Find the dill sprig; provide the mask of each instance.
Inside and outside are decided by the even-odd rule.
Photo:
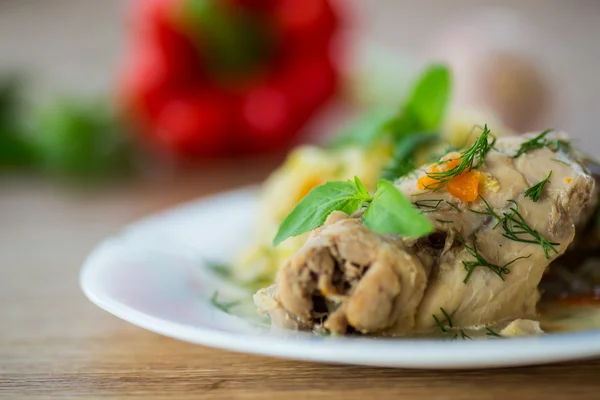
[[[450,316],[444,309],[440,307],[440,309],[447,321],[449,327],[452,328],[453,326],[453,324]]]
[[[458,208],[458,206],[451,202],[447,201],[445,201],[449,206],[459,213],[462,211]]]
[[[528,225],[518,210],[518,205],[514,200],[510,200],[507,202],[514,204],[510,209],[511,213],[505,213],[501,221],[504,231],[503,236],[514,241],[525,243],[539,244],[541,247],[547,259],[551,259],[550,252],[558,254],[558,250],[554,247],[560,245],[560,243],[550,241],[545,238],[536,230],[535,230]]]
[[[535,202],[537,202],[540,198],[544,187],[549,181],[552,174],[552,170],[550,172],[546,178],[537,184],[532,186],[528,189],[527,189],[525,193],[525,197],[527,197],[531,199]]]
[[[443,333],[447,333],[447,331],[446,329],[439,319],[434,315],[432,315],[433,318],[435,322],[438,327]]]
[[[550,241],[543,237],[539,232],[528,225],[518,210],[518,204],[513,200],[508,200],[512,205],[509,213],[506,213],[501,217],[495,212],[487,201],[481,196],[479,196],[485,205],[485,211],[481,211],[469,210],[472,212],[478,214],[491,216],[498,221],[494,227],[494,229],[501,223],[504,231],[503,236],[514,241],[525,243],[540,244],[547,259],[550,259],[550,252],[559,253],[556,248],[560,243]],[[514,259],[511,263],[515,261]],[[527,258],[529,257],[520,257]]]
[[[491,263],[484,258],[479,252],[477,248],[475,234],[473,237],[473,247],[468,246],[459,234],[457,237],[468,253],[472,255],[475,259],[474,261],[462,261],[464,267],[467,272],[467,274],[462,283],[467,283],[473,272],[476,268],[481,267],[487,268],[497,275],[501,280],[505,280],[503,275],[509,274],[510,272],[509,266],[519,260],[531,257],[531,255],[518,257],[507,263],[501,266]]]
[[[414,203],[414,205],[418,208],[423,210],[422,213],[429,213],[437,211],[440,209],[440,204],[445,200],[441,199],[431,199],[429,200],[419,200]]]
[[[226,313],[230,313],[231,308],[235,307],[241,304],[241,301],[237,301],[223,302],[218,300],[219,291],[215,291],[211,297],[210,300],[212,305],[224,312]]]
[[[519,149],[513,157],[514,159],[532,150],[542,148],[546,146],[548,142],[544,137],[553,131],[553,129],[547,129],[532,139],[526,142],[522,143]]]
[[[436,324],[441,331],[441,332],[445,334],[450,333],[446,328],[442,322],[433,314],[432,316]],[[452,320],[449,314],[440,306],[440,310],[444,316],[446,320],[448,328],[454,328]],[[452,337],[452,340],[457,340],[459,336],[464,340],[468,339],[472,340],[472,338],[468,335],[462,329]]]
[[[545,137],[550,133],[553,132],[553,129],[547,129],[532,139],[526,142],[522,143],[519,149],[512,158],[516,158],[532,150],[539,149],[544,147],[548,147],[555,151],[562,150],[567,152],[571,150],[571,146],[570,142],[564,140],[558,139],[552,139],[550,140]]]
[[[502,337],[502,336],[490,328],[486,328],[487,333],[486,334],[487,336]]]
[[[565,165],[569,166],[570,165],[566,162],[557,158],[552,158],[551,160],[562,164]]]
[[[459,158],[447,160],[439,163],[440,164],[456,160],[460,160],[459,164],[452,168],[446,171],[431,172],[427,172],[427,176],[437,181],[425,188],[432,191],[437,191],[446,185],[450,180],[463,173],[480,168],[484,161],[485,156],[493,147],[497,139],[491,135],[486,123],[481,134],[472,146],[461,153]],[[490,141],[490,135],[493,139]]]
[[[472,338],[464,332],[465,331],[461,329],[459,332],[460,333],[455,334],[452,340],[457,340],[459,336],[460,334],[460,337],[464,340],[468,340],[466,339],[472,340]]]
[[[477,214],[490,216],[495,219],[499,221],[497,223],[494,227],[494,230],[502,221],[502,217],[496,213],[487,201],[480,195],[479,196],[480,200],[481,199],[485,206],[485,211],[478,211],[470,209],[471,212]]]
[[[432,315],[433,318],[436,324],[443,334],[444,333],[448,333],[448,331],[442,322],[438,319],[436,315]],[[450,316],[444,309],[440,307],[440,309],[446,320],[448,327],[450,328],[454,327]]]

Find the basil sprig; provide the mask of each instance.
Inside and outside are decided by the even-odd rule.
[[[417,133],[437,131],[446,113],[451,96],[452,82],[451,73],[445,65],[434,64],[426,68],[420,76],[400,108],[395,110],[385,109],[376,109],[369,112],[358,119],[333,139],[332,146],[339,147],[350,145],[358,145],[362,147],[369,147],[384,137],[388,137],[395,143],[410,135]]]
[[[332,146],[336,148],[352,145],[368,148],[383,139],[388,140],[394,149],[391,161],[382,173],[382,178],[392,180],[403,176],[415,169],[416,165],[416,151],[423,146],[432,145],[440,140],[438,132],[448,109],[452,90],[452,79],[450,71],[445,65],[433,64],[424,70],[416,82],[400,108],[396,109],[376,109],[364,115],[354,122],[333,139]]]
[[[376,192],[371,196],[361,181],[356,176],[353,181],[339,181],[329,182],[315,188],[301,200],[281,224],[273,242],[276,246],[288,238],[300,235],[323,225],[328,216],[334,211],[342,211],[349,215],[365,206],[367,206],[362,218],[364,224],[373,231],[386,234],[396,234],[404,236],[417,237],[427,235],[433,231],[433,225],[429,219],[420,213],[406,197],[390,182],[386,180],[379,181]]]

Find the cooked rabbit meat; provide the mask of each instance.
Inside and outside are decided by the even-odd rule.
[[[324,226],[314,231],[304,246],[286,265],[279,273],[273,295],[279,306],[288,312],[283,314],[277,306],[267,310],[257,301],[259,307],[268,312],[276,324],[289,326],[291,320],[303,325],[310,325],[324,321],[324,327],[334,333],[345,333],[349,327],[361,332],[381,332],[388,331],[407,333],[414,329],[415,315],[426,285],[426,273],[419,259],[397,239],[383,237],[369,230],[356,219],[349,219],[345,213],[334,212]]]
[[[513,157],[521,145],[534,136],[500,138],[476,171],[480,181],[479,197],[466,202],[446,187],[432,189],[419,187],[419,179],[426,175],[429,167],[417,171],[413,178],[400,181],[396,185],[436,224],[436,233],[418,240],[377,234],[364,227],[358,218],[349,218],[337,212],[332,214],[324,226],[313,231],[306,243],[281,269],[274,287],[256,296],[258,309],[268,313],[275,324],[289,326],[293,320],[297,329],[323,327],[337,334],[355,330],[364,333],[386,335],[404,335],[436,328],[436,321],[450,316],[455,327],[471,327],[535,316],[535,306],[539,297],[537,287],[549,263],[562,254],[573,240],[576,226],[585,223],[595,206],[595,183],[591,176],[567,153],[544,147],[533,149],[518,157]],[[552,173],[536,202],[525,195],[527,190],[547,178]],[[456,159],[456,153],[446,156],[446,160]]]

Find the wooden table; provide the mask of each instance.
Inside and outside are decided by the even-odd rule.
[[[223,399],[305,398],[309,395],[331,399],[416,399],[433,398],[472,399],[510,398],[519,399],[600,398],[600,360],[562,365],[481,371],[417,371],[316,364],[275,359],[221,351],[181,342],[151,333],[120,320],[94,306],[82,294],[78,285],[78,272],[83,259],[98,241],[139,217],[193,198],[243,184],[260,181],[279,160],[270,160],[265,162],[247,162],[243,170],[237,165],[206,166],[202,172],[160,182],[132,184],[105,190],[77,191],[34,179],[2,180],[0,187],[0,398],[14,399],[35,398],[100,398],[155,399],[170,396],[176,399],[206,398]]]

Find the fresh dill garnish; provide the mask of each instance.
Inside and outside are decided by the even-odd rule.
[[[486,334],[487,336],[502,337],[502,336],[490,328],[486,328],[487,332]]]
[[[540,198],[544,187],[549,181],[552,174],[552,170],[550,172],[546,178],[537,184],[532,186],[528,189],[525,192],[525,197],[527,197],[531,199],[535,202],[537,202]]]
[[[441,199],[431,199],[429,200],[420,200],[415,202],[414,205],[418,208],[423,210],[422,213],[428,213],[438,211],[440,208],[440,204],[445,200]]]
[[[443,333],[447,333],[447,331],[444,326],[435,315],[432,315],[435,322],[438,327]]]
[[[444,333],[448,333],[448,331],[442,322],[438,319],[436,315],[432,315],[433,318],[436,324],[443,334]],[[449,328],[453,328],[453,324],[450,316],[444,309],[440,307],[440,309],[445,318]]]
[[[454,221],[450,220],[436,219],[437,222],[444,223],[454,223]]]
[[[498,221],[494,228],[501,224],[504,231],[503,236],[511,240],[519,242],[538,244],[540,245],[547,259],[549,259],[551,251],[558,255],[558,251],[555,247],[561,243],[551,242],[543,237],[540,233],[529,226],[521,215],[518,210],[518,204],[513,200],[508,200],[512,205],[509,213],[504,213],[503,217],[499,216],[482,196],[479,196],[485,205],[486,211],[481,211],[469,210],[474,213],[484,215],[488,215],[494,218]],[[511,263],[517,260],[516,258]],[[527,258],[529,257],[520,257]]]
[[[237,301],[223,302],[219,301],[218,298],[219,292],[215,291],[211,297],[210,300],[212,305],[214,306],[220,310],[226,313],[229,313],[231,308],[235,307],[241,304],[241,301]]]
[[[460,334],[460,337],[464,340],[468,340],[466,339],[472,340],[472,338],[464,332],[465,331],[461,329],[459,332],[460,333],[455,334],[452,340],[457,340],[459,336]]]
[[[469,211],[473,213],[482,215],[486,215],[490,216],[495,219],[499,221],[497,223],[494,227],[494,230],[502,221],[502,217],[501,217],[497,214],[486,200],[480,195],[479,196],[479,197],[483,202],[485,206],[485,211],[478,211],[470,209]]]
[[[462,261],[464,267],[467,272],[467,274],[462,283],[467,283],[474,270],[478,267],[482,267],[490,269],[494,273],[502,280],[505,280],[503,275],[506,275],[510,273],[508,266],[519,260],[531,257],[531,253],[528,257],[522,256],[518,257],[507,263],[501,266],[491,263],[484,258],[479,252],[477,248],[475,234],[473,237],[473,247],[468,246],[459,234],[457,238],[468,252],[470,254],[476,259],[473,261]]]
[[[453,326],[453,324],[450,316],[444,309],[440,307],[440,309],[447,321],[449,327],[452,328]]]
[[[532,150],[542,148],[546,146],[548,142],[545,138],[545,136],[553,131],[553,129],[547,129],[532,139],[521,144],[520,148],[515,154],[512,158],[517,158],[522,155]]]
[[[553,129],[547,129],[532,139],[526,142],[522,143],[519,149],[513,157],[514,159],[532,150],[539,149],[544,147],[548,147],[555,151],[561,150],[567,152],[571,150],[571,146],[570,142],[564,140],[558,139],[547,140],[546,137],[549,133],[553,132]]]
[[[492,136],[486,124],[481,135],[476,140],[472,146],[461,153],[459,158],[446,160],[439,163],[440,164],[456,160],[460,160],[459,164],[446,171],[439,171],[427,172],[427,176],[437,181],[424,188],[432,191],[436,191],[442,188],[451,180],[457,176],[469,171],[480,168],[484,161],[485,156],[493,147],[497,139]],[[490,135],[492,138],[491,143],[490,141]]]
[[[439,139],[438,133],[431,133],[415,132],[397,140],[393,153],[391,162],[383,170],[381,178],[393,181],[409,174],[417,168],[416,155],[418,150],[424,146],[436,143]]]
[[[461,211],[458,207],[458,206],[451,202],[447,201],[445,201],[448,205],[456,211],[460,213]]]
[[[206,267],[217,275],[223,278],[231,278],[232,272],[231,274],[232,268],[230,265],[214,261],[208,260],[203,260],[203,263]]]
[[[514,241],[525,243],[531,243],[540,245],[547,259],[550,259],[550,252],[557,254],[559,254],[555,246],[561,245],[559,244],[561,243],[551,242],[542,236],[538,231],[531,228],[526,222],[518,210],[518,205],[514,200],[510,200],[507,202],[514,204],[510,209],[511,213],[505,213],[501,221],[504,231],[503,236]]]
[[[450,333],[444,324],[434,315],[432,316],[437,326],[444,335]],[[449,314],[440,306],[440,310],[444,316],[446,320],[448,328],[454,328],[452,320]],[[468,339],[472,340],[472,338],[468,335],[462,329],[452,337],[452,340],[457,340],[459,336],[464,340]]]
[[[555,158],[550,159],[553,161],[555,161],[562,164],[569,166],[570,165],[566,162],[562,160]]]
[[[225,263],[204,259],[200,260],[200,264],[212,272],[220,278],[232,284],[242,288],[253,290],[257,290],[260,288],[270,284],[270,281],[265,277],[260,277],[250,280],[242,280],[234,276],[232,272],[233,266]]]
[[[569,152],[572,150],[572,146],[570,142],[565,140],[559,139],[556,139],[548,141],[547,146],[548,147],[552,149],[554,151],[558,151]]]

